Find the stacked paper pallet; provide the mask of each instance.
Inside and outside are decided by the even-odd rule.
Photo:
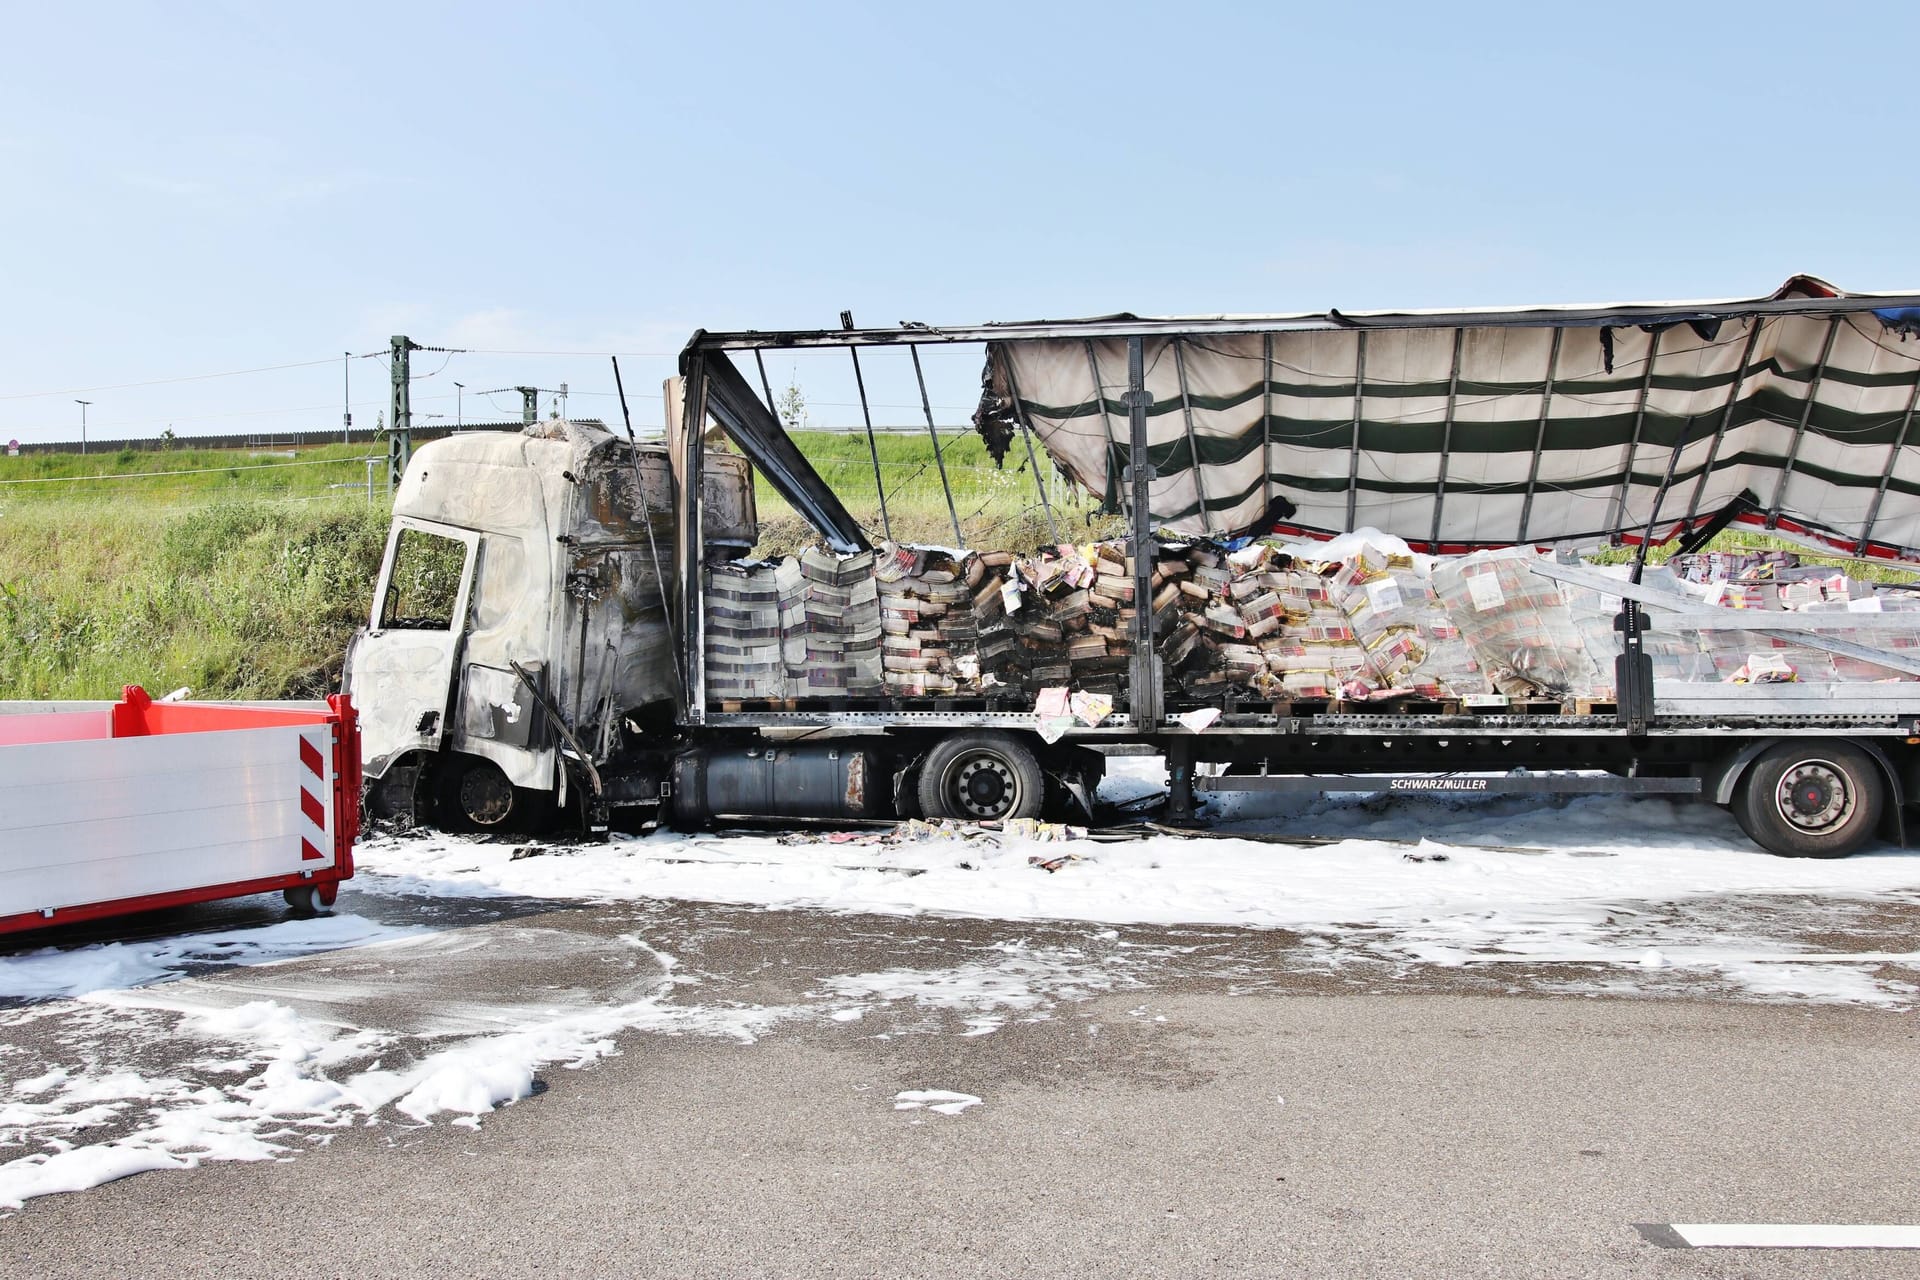
[[[779,581],[780,565],[735,563],[708,569],[705,650],[706,683],[710,697],[730,699],[779,699],[787,696],[787,666],[785,658]]]
[[[882,634],[882,662],[886,691],[903,695],[950,695],[979,684],[978,628],[973,605],[973,587],[985,574],[979,556],[969,553],[886,544],[876,553],[875,566]]]
[[[1516,700],[1610,700],[1620,598],[1534,573],[1539,554],[1521,547],[1435,560],[1360,540],[1347,540],[1337,558],[1316,558],[1316,547],[1172,541],[1154,545],[1149,607],[1169,697],[1178,702],[1422,699],[1441,701],[1500,694]],[[878,696],[986,698],[1002,705],[1034,705],[1043,690],[1118,696],[1128,677],[1136,614],[1134,563],[1122,542],[1047,547],[1029,556],[885,544],[877,552],[843,557],[816,547],[797,560],[724,566],[710,571],[707,658],[710,696],[726,699],[823,699]],[[1801,568],[1790,556],[1773,553],[1746,564],[1727,558],[1648,571],[1643,585],[1675,594],[1677,608],[1725,607],[1786,612],[1920,610],[1911,593],[1881,592],[1830,569]],[[1904,673],[1784,635],[1656,627],[1646,637],[1658,681],[1895,679]],[[1912,636],[1867,635],[1863,641],[1898,648],[1920,647],[1919,624]]]
[[[865,697],[879,694],[884,688],[881,660],[881,621],[873,552],[844,556],[816,546],[799,558],[805,593],[804,677],[794,689],[794,696],[827,697]]]

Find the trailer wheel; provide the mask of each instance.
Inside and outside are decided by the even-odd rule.
[[[985,821],[1038,816],[1044,803],[1046,778],[1032,751],[1010,734],[987,732],[964,732],[942,739],[927,755],[920,769],[917,792],[920,808],[927,817]]]
[[[314,884],[304,884],[283,889],[283,897],[295,918],[305,919],[320,915],[332,904],[333,895],[323,894],[321,886]]]
[[[1738,824],[1755,842],[1777,856],[1839,858],[1854,852],[1870,839],[1879,824],[1887,793],[1878,765],[1866,752],[1846,742],[1816,740],[1806,744],[1782,743],[1761,754],[1750,766],[1732,806]]]

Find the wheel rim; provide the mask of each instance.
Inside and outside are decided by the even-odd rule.
[[[1845,826],[1856,810],[1858,799],[1844,770],[1830,761],[1809,759],[1795,763],[1784,771],[1775,792],[1775,806],[1782,820],[1795,830],[1811,834],[1825,834]]]
[[[1015,810],[1023,799],[1020,779],[1008,761],[996,753],[982,751],[961,757],[948,768],[946,791],[959,810],[967,816],[984,820],[998,819]]]
[[[468,819],[480,826],[495,826],[505,821],[512,809],[514,796],[511,784],[495,769],[483,765],[469,768],[460,780],[459,798],[462,809]]]

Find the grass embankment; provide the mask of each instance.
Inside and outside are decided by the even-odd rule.
[[[183,685],[208,698],[314,696],[335,689],[346,642],[367,613],[388,519],[383,462],[376,463],[373,502],[361,490],[369,447],[363,444],[302,450],[297,459],[235,450],[0,457],[0,698],[100,698],[116,696],[125,683],[141,683],[157,694]],[[968,543],[1026,549],[1051,540],[1031,476],[1017,444],[1005,470],[995,469],[977,437],[948,430],[943,452]],[[884,434],[879,440],[894,535],[901,540],[949,544],[954,533],[926,437]],[[803,431],[796,440],[854,514],[880,535],[879,508],[865,436]],[[793,552],[815,540],[809,528],[762,479],[757,483],[763,555]],[[1072,499],[1057,481],[1059,536],[1085,541],[1092,503]]]
[[[116,696],[125,683],[141,683],[157,694],[185,685],[203,697],[315,696],[335,689],[346,640],[365,613],[387,523],[383,463],[376,463],[374,501],[369,505],[364,487],[369,446],[356,443],[285,453],[188,449],[0,457],[0,698],[99,698]]]
[[[385,506],[228,501],[212,505],[147,506],[133,501],[119,504],[25,504],[0,508],[0,698],[111,698],[127,683],[141,683],[156,695],[185,685],[204,698],[316,697],[336,690],[345,643],[365,615],[388,521]]]
[[[165,451],[126,450],[86,454],[27,454],[17,457],[0,456],[0,512],[49,503],[93,505],[105,502],[177,503],[229,496],[320,500],[359,490],[364,501],[368,455],[378,455],[374,468],[374,497],[383,496],[385,479],[384,446],[361,443],[304,448],[295,455],[291,451],[201,450],[184,448]]]
[[[880,433],[876,438],[881,474],[887,488],[887,514],[895,541],[951,546],[955,541],[953,514],[958,514],[966,546],[1027,550],[1054,540],[1023,448],[1016,438],[1001,468],[995,466],[977,433],[943,428],[941,455],[954,496],[954,513],[949,511],[928,436],[914,433]],[[795,431],[795,442],[853,515],[878,539],[883,528],[872,460],[864,432]],[[810,529],[762,478],[757,478],[756,501],[762,526],[761,553],[770,555],[794,551],[814,540]],[[1081,542],[1114,534],[1120,525],[1096,514],[1097,503],[1055,479],[1049,492],[1060,539]],[[1038,454],[1043,478],[1049,470],[1044,454]]]
[[[1920,578],[1920,571],[1895,563],[1871,561],[1838,554],[1826,555],[1796,542],[1755,531],[1731,528],[1715,536],[1706,546],[1706,550],[1747,552],[1778,550],[1793,552],[1803,565],[1817,565],[1830,567],[1857,581],[1879,584],[1911,584]],[[1594,552],[1588,559],[1599,564],[1632,564],[1638,551],[1630,547],[1617,547]],[[1679,549],[1678,539],[1648,548],[1647,563],[1655,566],[1664,565]]]

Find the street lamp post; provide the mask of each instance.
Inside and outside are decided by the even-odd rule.
[[[463,412],[463,398],[464,384],[457,381],[453,384],[456,388],[456,431],[462,430],[464,425]]]
[[[87,451],[87,408],[92,402],[84,400],[74,400],[81,408],[81,454],[85,455]]]

